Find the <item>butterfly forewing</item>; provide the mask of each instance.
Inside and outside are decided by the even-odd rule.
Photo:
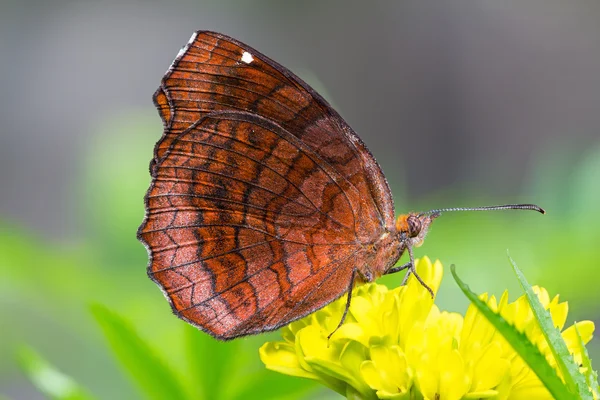
[[[380,217],[388,227],[394,224],[393,200],[385,178],[377,162],[360,139],[324,99],[290,71],[252,48],[227,36],[212,32],[197,32],[182,50],[167,72],[154,96],[155,103],[164,121],[165,131],[155,150],[155,161],[159,160],[175,137],[202,117],[213,111],[247,111],[274,121],[317,151],[324,160],[335,167],[361,191],[367,201],[373,201]],[[250,54],[252,60],[245,58],[245,54]]]
[[[177,315],[219,338],[225,339],[275,329],[327,304],[347,291],[354,270],[373,259],[373,243],[393,226],[393,205],[387,184],[379,167],[362,142],[318,94],[290,72],[253,49],[225,36],[209,32],[198,32],[181,52],[167,73],[154,98],[165,125],[164,135],[157,144],[151,168],[153,180],[146,199],[147,214],[138,234],[150,251],[149,274],[163,289]]]

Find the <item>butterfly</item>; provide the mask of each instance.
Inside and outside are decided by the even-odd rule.
[[[146,214],[137,235],[149,252],[148,276],[161,288],[177,317],[222,340],[274,330],[315,311],[347,293],[347,304],[342,323],[350,304],[352,288],[359,283],[370,282],[385,274],[408,270],[433,294],[415,272],[412,248],[422,243],[432,221],[447,209],[405,214],[396,218],[391,191],[381,168],[364,143],[335,110],[307,84],[287,69],[250,47],[230,37],[215,32],[201,31],[195,33],[170,66],[153,98],[164,124],[164,134],[156,145],[150,167],[152,181],[145,198]],[[508,205],[476,209],[523,208],[544,211],[533,205]],[[395,265],[405,252],[409,252],[409,262],[399,266]]]

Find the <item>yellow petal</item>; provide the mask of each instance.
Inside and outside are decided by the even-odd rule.
[[[320,327],[315,325],[309,325],[299,331],[296,337],[295,349],[298,356],[299,361],[303,368],[312,371],[311,367],[306,363],[306,359],[309,357],[331,361],[333,362],[338,360],[338,357],[341,350],[340,346],[337,342],[329,341],[324,336]]]
[[[406,355],[409,361],[409,364],[413,366],[413,368],[418,368],[421,358],[421,354],[426,350],[425,343],[425,326],[423,322],[419,322],[414,324],[410,330],[406,344],[404,347]]]
[[[375,363],[371,360],[366,360],[361,364],[360,368],[360,372],[363,379],[371,388],[375,390],[379,390],[383,389],[384,385],[382,381],[380,373]]]
[[[428,292],[419,284],[420,288],[415,286],[407,287],[408,286],[403,287],[404,291],[400,292],[398,301],[399,313],[399,324],[402,328],[399,335],[399,343],[401,347],[406,348],[406,344],[413,325],[419,323],[424,322],[428,316],[432,308],[433,302]]]
[[[547,308],[550,302],[549,294],[545,288],[536,285],[532,287],[532,288],[534,292],[538,297],[544,308]]]
[[[571,352],[575,351],[579,349],[579,341],[577,337],[577,332],[574,325],[573,325],[562,332],[562,336]],[[592,338],[595,327],[594,323],[591,321],[581,321],[576,323],[578,330],[584,344],[587,344]]]
[[[527,385],[516,385],[512,387],[510,395],[507,400],[535,399],[538,400],[552,400],[553,398],[544,386],[538,381],[534,381]]]
[[[316,375],[302,368],[296,355],[294,347],[285,343],[267,342],[259,349],[259,353],[261,360],[268,369],[289,375],[309,378],[312,379],[319,379]]]
[[[334,332],[329,341],[348,340],[354,340],[363,343],[366,347],[368,344],[369,335],[364,331],[363,326],[357,323],[345,323],[338,329]]]
[[[559,298],[556,296],[551,303],[549,308],[554,326],[561,330],[563,328],[567,318],[568,312],[568,303],[566,302],[559,303],[553,304],[554,300]]]
[[[384,390],[389,393],[403,392],[408,390],[411,380],[409,371],[408,371],[406,358],[404,354],[398,346],[389,346],[380,345],[372,346],[369,350],[370,356],[374,364],[379,370],[381,385],[378,389]]]
[[[498,391],[496,390],[484,390],[486,391],[475,392],[471,392],[467,394],[462,398],[464,399],[483,399],[490,398],[494,397],[498,395]]]
[[[398,338],[399,330],[402,328],[399,323],[399,310],[397,306],[397,297],[393,296],[387,296],[391,301],[390,307],[386,309],[383,313],[382,318],[382,327],[383,333],[388,335],[390,337],[392,342],[397,342]]]
[[[354,341],[348,341],[345,345],[339,357],[340,364],[350,371],[354,371],[357,372],[359,368],[361,363],[367,359],[368,352],[366,347],[359,343]]]
[[[416,364],[416,382],[419,390],[425,399],[434,399],[439,398],[439,373],[432,357],[427,354],[423,354],[420,358],[418,364]]]
[[[360,362],[357,366],[356,362],[360,360],[360,356],[352,353],[356,352],[356,348],[346,349],[348,354],[342,356],[343,362],[337,361],[332,361],[312,356],[305,359],[315,373],[325,376],[331,377],[337,380],[345,383],[346,389],[340,393],[344,394],[350,387],[355,391],[359,392],[364,398],[373,398],[374,394],[371,388],[365,383],[360,374]],[[348,342],[353,343],[359,346],[362,346],[355,342]]]
[[[463,324],[463,317],[460,313],[443,311],[439,315],[439,322],[441,329],[449,335],[458,339],[462,330]]]
[[[467,392],[470,384],[468,376],[465,369],[464,363],[462,358],[457,350],[450,350],[452,351],[442,353],[438,359],[440,375],[439,388],[440,400],[460,400]]]
[[[473,368],[474,374],[470,392],[476,392],[493,389],[504,379],[510,368],[510,364],[508,360],[502,358],[502,345],[498,342],[492,342],[486,347],[478,361],[475,364]]]
[[[351,315],[356,319],[357,323],[367,326],[373,322],[370,315],[370,312],[373,307],[373,303],[364,297],[353,297],[351,301],[350,310]]]

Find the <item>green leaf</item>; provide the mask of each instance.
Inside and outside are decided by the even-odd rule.
[[[513,259],[509,255],[509,260],[518,279],[525,293],[533,313],[538,323],[561,372],[566,385],[571,393],[577,393],[581,399],[593,399],[592,395],[586,383],[584,375],[580,372],[578,367],[575,363],[560,332],[554,325],[552,321],[551,314],[546,310],[520,270],[517,266]]]
[[[275,400],[284,399],[288,400],[304,398],[313,398],[311,397],[305,397],[307,393],[316,389],[314,382],[304,379],[282,375],[271,371],[263,370],[261,372],[254,375],[250,384],[245,386],[243,390],[235,394],[232,398],[234,400],[246,400],[255,398],[263,400]]]
[[[600,391],[598,381],[598,376],[597,372],[593,370],[590,357],[584,342],[581,336],[576,323],[574,325],[578,340],[578,344],[580,348],[580,351],[582,359],[582,366],[586,369],[585,376],[588,385],[591,389],[596,398],[600,398]]]
[[[191,381],[193,386],[191,391],[197,399],[227,399],[234,400],[263,399],[298,399],[316,387],[313,382],[266,371],[262,365],[257,365],[254,369],[252,356],[247,357],[256,351],[256,341],[251,339],[222,342],[214,339],[209,335],[190,326],[186,326],[186,354],[192,377]]]
[[[90,400],[94,398],[82,387],[76,383],[73,379],[59,371],[43,358],[34,350],[27,346],[21,346],[17,351],[17,358],[22,368],[35,387],[41,392],[52,399],[63,400]]]
[[[113,352],[122,365],[137,384],[138,388],[150,399],[160,400],[165,399],[183,399],[187,398],[183,389],[178,381],[176,374],[161,360],[148,343],[141,339],[134,330],[122,317],[100,305],[93,305],[91,309],[94,316],[101,328]]]
[[[187,344],[186,353],[192,376],[192,391],[197,398],[208,399],[216,399],[228,397],[224,389],[229,389],[238,382],[232,380],[232,374],[231,362],[236,356],[240,343],[239,341],[235,341],[221,342],[214,339],[209,335],[193,327],[186,325],[185,329],[186,341]]]
[[[471,302],[481,313],[511,345],[516,352],[536,374],[544,385],[555,399],[561,400],[566,399],[578,399],[575,395],[569,391],[565,385],[540,351],[534,344],[530,342],[526,335],[518,330],[492,309],[474,293],[470,289],[464,282],[462,282],[456,273],[454,265],[451,265],[451,272],[455,280],[462,291]]]

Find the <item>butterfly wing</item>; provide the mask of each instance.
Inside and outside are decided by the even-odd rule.
[[[368,199],[372,199],[381,220],[387,226],[394,226],[394,207],[390,189],[378,163],[361,140],[330,105],[308,85],[290,71],[249,46],[219,33],[201,31],[194,34],[186,46],[182,49],[165,75],[160,86],[155,93],[154,100],[164,122],[164,135],[155,147],[155,164],[166,151],[172,140],[191,125],[210,112],[239,110],[253,113],[276,122],[318,152],[325,161],[334,166]]]
[[[157,144],[151,170],[153,180],[146,199],[147,216],[137,234],[150,250],[149,274],[164,291],[177,315],[219,338],[224,339],[275,329],[325,305],[347,291],[356,264],[369,262],[368,246],[393,226],[393,205],[389,189],[378,165],[361,141],[321,97],[292,73],[251,48],[225,36],[209,32],[198,32],[180,53],[155,94],[155,102],[165,123],[165,133]]]

